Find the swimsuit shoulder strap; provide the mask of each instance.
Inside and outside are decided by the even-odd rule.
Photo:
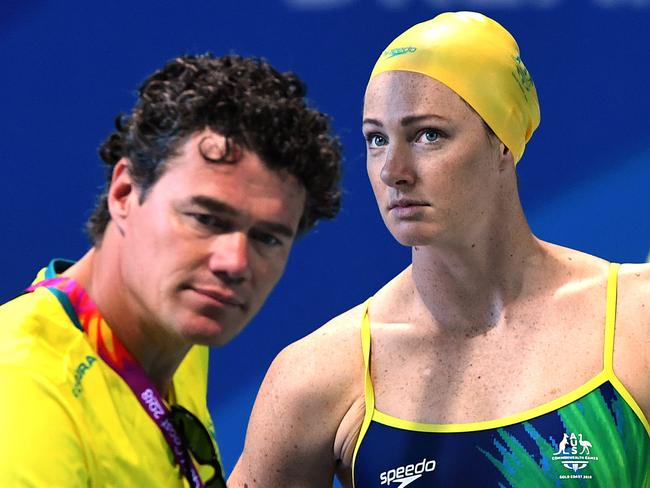
[[[371,298],[365,302],[361,326],[361,337],[362,351],[364,363],[364,385],[365,413],[357,439],[353,455],[352,465],[353,479],[353,487],[354,485],[354,472],[357,455],[364,437],[370,425],[374,413],[375,403],[374,391],[370,372],[371,348],[371,332],[370,321],[368,311],[371,300]]]
[[[613,376],[613,356],[616,316],[617,296],[618,272],[620,268],[620,264],[616,263],[611,263],[609,267],[607,287],[606,307],[605,328],[604,355],[604,369],[608,375]]]

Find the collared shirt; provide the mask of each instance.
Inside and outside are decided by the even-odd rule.
[[[57,298],[44,287],[0,306],[0,427],[0,486],[117,486],[188,486],[173,458],[170,448],[156,425],[143,409],[130,388],[97,354],[84,334],[75,326]],[[190,351],[173,377],[171,401],[182,405],[196,415],[213,432],[212,422],[206,404],[208,359],[208,348],[196,345]],[[200,476],[206,480],[213,473],[210,467],[199,467]],[[52,266],[39,272],[36,281],[47,277],[54,270]]]

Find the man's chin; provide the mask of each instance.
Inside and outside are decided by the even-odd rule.
[[[220,347],[225,345],[231,341],[244,328],[235,324],[225,324],[220,322],[210,321],[201,321],[201,323],[195,324],[185,329],[184,338],[193,345],[203,345],[211,347]]]

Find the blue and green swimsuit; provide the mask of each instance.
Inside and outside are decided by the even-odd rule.
[[[612,264],[610,268],[607,290],[604,366],[602,371],[581,387],[553,401],[522,413],[498,420],[460,424],[424,424],[396,418],[376,410],[370,370],[370,323],[366,309],[362,325],[362,343],[366,374],[365,398],[366,412],[353,457],[353,480],[355,488],[490,487],[536,488],[541,487],[591,487],[650,488],[650,426],[639,406],[615,374],[613,368],[613,358],[618,264]]]

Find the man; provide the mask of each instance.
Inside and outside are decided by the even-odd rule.
[[[339,207],[340,147],[330,134],[326,116],[306,106],[304,85],[291,73],[279,73],[264,61],[231,56],[219,58],[208,55],[177,57],[145,81],[131,115],[118,118],[116,129],[99,149],[110,170],[108,183],[87,226],[94,245],[77,263],[53,260],[25,293],[0,307],[0,386],[4,394],[0,409],[0,486],[225,486],[206,404],[207,346],[221,346],[233,338],[254,316],[282,274],[294,239],[312,227],[318,219],[334,217]]]
[[[537,93],[514,39],[500,24],[476,12],[444,13],[405,31],[380,54],[365,92],[362,129],[367,143],[367,170],[381,216],[395,240],[412,249],[412,263],[370,298],[282,351],[270,367],[251,414],[244,450],[229,480],[230,487],[330,488],[335,474],[346,487],[424,488],[429,487],[650,486],[650,314],[650,265],[610,263],[599,258],[537,239],[529,228],[519,200],[515,167],[540,119]]]

